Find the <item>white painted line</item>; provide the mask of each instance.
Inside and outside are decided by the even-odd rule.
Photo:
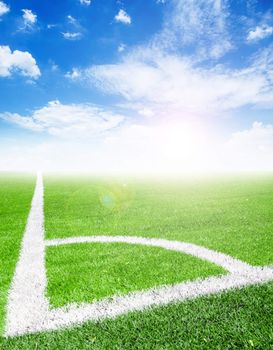
[[[42,331],[59,329],[92,320],[98,320],[110,318],[136,310],[140,310],[157,305],[165,305],[171,303],[195,298],[204,295],[214,294],[231,289],[261,283],[265,283],[273,280],[273,267],[254,267],[224,254],[213,251],[209,249],[192,244],[182,242],[151,238],[120,236],[104,236],[72,237],[45,241],[43,223],[43,188],[42,177],[38,174],[36,187],[26,230],[23,240],[21,252],[9,295],[5,336],[13,336]],[[116,296],[93,303],[71,304],[65,307],[51,310],[45,294],[46,290],[46,277],[44,253],[44,246],[57,246],[67,244],[92,243],[91,242],[139,244],[159,247],[184,253],[215,263],[229,271],[228,275],[181,283],[176,285],[159,287],[144,291],[139,291],[122,296]]]
[[[96,321],[108,318],[114,318],[120,315],[133,311],[140,311],[153,306],[162,305],[166,305],[175,302],[179,302],[196,298],[202,296],[214,294],[236,288],[240,288],[251,285],[265,283],[273,280],[273,269],[266,269],[258,268],[253,270],[250,275],[230,274],[226,276],[215,277],[211,277],[201,280],[201,279],[191,282],[186,282],[170,286],[160,287],[145,291],[140,291],[129,294],[125,296],[118,296],[89,304],[73,305],[53,310],[50,322],[42,325],[43,330],[49,330],[58,329],[71,326],[73,324],[79,324],[89,320]]]
[[[36,186],[28,219],[26,228],[22,242],[20,256],[16,268],[8,299],[6,323],[6,334],[14,333],[21,334],[27,331],[35,329],[36,325],[41,323],[45,314],[49,308],[49,304],[44,295],[46,287],[46,276],[44,256],[44,228],[43,223],[44,219],[43,208],[43,184],[42,175],[38,173],[37,177]]]

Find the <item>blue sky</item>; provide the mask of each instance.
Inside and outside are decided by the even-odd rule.
[[[253,0],[134,0],[76,0],[39,2],[35,0],[0,1],[0,169],[1,170],[52,170],[136,172],[140,171],[202,171],[273,170],[273,2]]]
[[[37,62],[42,74],[35,86],[30,86],[25,79],[21,79],[18,74],[8,81],[1,78],[0,85],[1,91],[5,92],[5,98],[1,100],[0,105],[1,111],[11,109],[17,112],[23,113],[26,109],[36,107],[53,99],[61,99],[68,102],[94,102],[98,100],[105,103],[95,90],[68,85],[64,74],[74,67],[87,67],[93,64],[113,63],[120,58],[118,47],[123,44],[129,47],[144,43],[157,31],[162,20],[163,10],[155,1],[135,1],[117,2],[116,0],[100,1],[92,1],[91,6],[83,5],[78,0],[37,2],[38,1],[12,1],[6,2],[10,7],[10,12],[3,17],[0,23],[1,39],[1,45],[8,45],[11,49],[30,52]],[[25,7],[37,15],[37,21],[32,27],[25,30],[19,30],[22,25],[22,11]],[[120,9],[126,9],[133,19],[131,25],[127,25],[114,19]],[[62,33],[81,33],[81,37],[76,40],[66,40]],[[23,96],[14,100],[14,92],[19,88],[23,89]],[[76,24],[71,23],[68,16],[73,16]],[[58,65],[58,70],[52,71],[53,65]]]

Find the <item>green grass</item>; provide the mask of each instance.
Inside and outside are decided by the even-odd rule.
[[[172,239],[191,242],[226,253],[252,264],[259,265],[273,264],[273,176],[230,177],[201,180],[165,181],[101,180],[84,177],[46,177],[45,200],[46,237],[51,238],[88,235],[131,235]],[[261,286],[254,286],[217,295],[128,314],[115,319],[96,323],[91,322],[69,329],[7,339],[0,338],[0,350],[64,349],[69,350],[80,349],[161,350],[178,349],[195,350],[256,349],[265,350],[273,348],[272,312],[273,308],[273,283]],[[107,244],[94,243],[46,248],[47,273],[49,278],[48,291],[52,304],[58,307],[67,303],[86,301],[141,288],[149,288],[153,285],[174,283],[178,281],[222,272],[213,265],[191,257],[157,248],[123,244]],[[33,181],[24,178],[22,187],[6,186],[5,193],[12,187],[16,191],[10,195],[10,212],[6,212],[4,226],[12,226],[13,237],[9,255],[5,250],[5,235],[1,234],[1,268],[5,263],[4,276],[7,282],[3,301],[14,270],[26,217],[33,189]],[[18,221],[13,214],[23,213],[20,233]],[[29,192],[28,204],[22,198],[24,191]],[[0,207],[7,209],[9,205],[0,203]]]
[[[234,350],[251,349],[267,350],[272,349],[273,345],[272,310],[273,304],[273,283],[263,286],[255,286],[214,296],[200,298],[195,300],[157,308],[143,312],[135,312],[117,319],[94,323],[89,322],[82,326],[61,331],[38,334],[4,340],[0,340],[0,350],[29,350],[44,349],[57,350],[62,349],[69,350],[80,349],[85,350],[89,349],[96,350],[169,350],[173,349],[194,350]]]
[[[45,211],[46,215],[46,234],[48,238],[89,235],[134,235],[148,237],[157,237],[191,242],[229,254],[251,264],[258,265],[273,264],[273,175],[266,176],[213,178],[205,180],[164,182],[165,181],[134,181],[130,180],[116,181],[103,181],[72,177],[46,177]]]
[[[5,310],[7,299],[7,295],[12,279],[15,267],[18,257],[22,238],[26,223],[27,218],[29,211],[35,183],[34,177],[21,175],[10,175],[0,175],[0,334],[2,333],[4,324]]]
[[[188,255],[173,251],[166,250],[162,248],[116,243],[93,243],[91,244],[80,244],[76,245],[51,247],[47,248],[46,257],[46,261],[48,281],[48,295],[50,299],[51,306],[56,307],[63,306],[68,303],[75,302],[89,302],[117,294],[122,295],[132,291],[146,289],[157,286],[177,283],[186,280],[191,280],[201,277],[206,277],[210,275],[224,273],[223,269],[215,265]]]

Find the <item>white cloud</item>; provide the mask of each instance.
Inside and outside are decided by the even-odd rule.
[[[125,10],[121,9],[120,9],[118,13],[115,17],[115,21],[118,22],[120,22],[128,25],[131,24],[131,17],[127,14]]]
[[[14,72],[18,71],[23,75],[34,79],[38,78],[41,74],[39,68],[36,63],[36,61],[29,52],[25,52],[17,50],[12,52],[9,46],[0,46],[0,77],[8,77]]]
[[[70,15],[68,15],[67,18],[68,22],[73,25],[76,26],[78,25],[78,23],[77,19]]]
[[[53,61],[49,63],[51,63],[51,68],[52,72],[55,72],[59,70],[59,66],[55,63]]]
[[[187,118],[205,116],[215,116],[247,105],[258,106],[272,106],[273,84],[273,65],[268,61],[261,63],[259,56],[245,68],[237,69],[231,69],[213,62],[230,50],[232,45],[228,32],[228,21],[229,13],[227,0],[201,0],[197,2],[190,0],[173,0],[161,31],[147,44],[127,51],[127,55],[122,57],[122,60],[115,64],[97,65],[81,71],[81,79],[94,83],[105,92],[118,95],[125,99],[124,104],[129,103],[133,111],[151,109],[158,118],[174,115],[178,118]],[[184,55],[180,53],[181,45],[197,48],[198,55],[195,50],[193,55]],[[212,64],[203,66],[203,59],[207,60],[213,58]],[[273,52],[272,48],[267,51]]]
[[[48,24],[47,27],[49,29],[55,28],[57,25],[55,24]]]
[[[236,146],[239,144],[243,144],[246,148],[251,147],[256,150],[261,151],[259,150],[271,149],[273,153],[273,124],[263,124],[265,123],[255,121],[252,125],[251,128],[233,133],[231,138],[229,142],[230,145]]]
[[[194,116],[211,116],[250,104],[255,105],[269,103],[273,104],[272,94],[273,88],[269,83],[270,65],[266,63],[267,70],[261,65],[257,65],[256,60],[253,65],[244,69],[232,70],[219,66],[211,68],[202,68],[193,64],[185,57],[177,55],[168,55],[153,49],[141,48],[128,55],[118,64],[92,66],[81,74],[104,91],[113,94],[122,96],[128,102],[142,105],[155,110],[158,117],[162,116],[175,115],[179,118],[186,118]]]
[[[34,171],[38,169],[47,171],[104,172],[139,174],[151,173],[159,175],[164,174],[219,171],[246,171],[273,170],[273,124],[266,125],[256,122],[248,129],[232,134],[228,142],[219,137],[219,131],[210,131],[199,122],[188,123],[184,122],[162,123],[155,125],[143,125],[134,123],[124,124],[118,128],[114,127],[116,120],[106,127],[101,125],[102,118],[93,122],[86,120],[86,110],[79,112],[70,110],[65,112],[53,110],[49,113],[41,109],[42,116],[32,115],[32,121],[25,122],[20,120],[24,117],[12,115],[19,120],[13,121],[33,130],[39,124],[37,130],[47,130],[54,126],[53,135],[60,135],[67,136],[79,132],[78,119],[83,119],[81,136],[85,127],[87,127],[85,140],[74,138],[53,138],[46,141],[35,141],[23,142],[18,139],[7,141],[0,140],[0,170],[19,170]],[[98,125],[104,137],[96,137]],[[110,128],[114,128],[112,133],[104,132]],[[89,121],[92,125],[90,132]],[[57,133],[55,129],[61,128]],[[4,117],[9,120],[9,116]],[[57,118],[60,113],[61,117]]]
[[[153,111],[154,118],[162,119],[173,116],[179,119],[222,117],[223,113],[229,113],[236,109],[246,106],[273,108],[273,46],[261,51],[243,68],[236,69],[227,67],[223,64],[219,65],[215,60],[229,50],[231,44],[229,40],[228,27],[228,19],[229,13],[227,0],[201,0],[197,2],[190,0],[172,0],[162,30],[147,44],[128,50],[116,64],[96,65],[76,73],[76,77],[98,87],[104,92],[122,97],[120,104],[135,113],[149,110]],[[182,54],[180,43],[198,48],[198,55]],[[209,64],[204,64],[204,57],[212,59]],[[164,46],[166,42],[172,46]],[[204,46],[206,50],[201,53]],[[209,52],[209,56],[205,54]]]
[[[22,9],[23,15],[23,19],[24,27],[21,29],[29,29],[33,28],[37,21],[37,15],[32,12],[32,10],[26,9]]]
[[[0,1],[0,17],[9,12],[10,10],[9,6],[2,1]]]
[[[230,166],[236,169],[253,170],[273,170],[273,124],[269,124],[267,125],[260,122],[254,122],[251,128],[241,131],[233,133],[230,139],[225,146],[226,159]]]
[[[79,0],[82,5],[90,6],[89,5],[91,4],[91,0]]]
[[[250,30],[248,34],[247,39],[248,42],[257,41],[263,39],[272,35],[273,33],[273,26],[270,26],[264,25],[262,26],[257,26],[254,30]]]
[[[2,152],[0,139],[0,153],[1,161],[0,168],[5,169],[36,169],[73,171],[112,172],[119,172],[136,174],[150,172],[157,173],[177,171],[191,171],[201,166],[205,160],[206,146],[205,148],[203,136],[197,125],[190,126],[185,123],[155,125],[147,126],[139,124],[124,124],[117,129],[111,121],[111,127],[115,129],[110,133],[105,132],[103,137],[95,138],[93,131],[86,130],[87,139],[81,140],[69,137],[69,140],[57,138],[33,145],[18,145],[18,140],[9,147],[5,146],[5,152]],[[47,114],[47,123],[52,121],[52,116]],[[69,130],[69,134],[75,134],[78,130]],[[71,117],[76,118],[73,110]],[[32,123],[28,126],[33,129]],[[57,113],[53,113],[55,119]],[[99,124],[104,121],[99,120]],[[82,124],[82,128],[87,126]],[[24,157],[22,162],[22,153]],[[65,136],[69,135],[65,132]]]
[[[126,45],[122,43],[118,46],[118,51],[119,53],[123,52],[126,48]]]
[[[65,76],[66,78],[74,80],[79,79],[81,76],[81,71],[77,68],[72,68],[72,70],[71,71],[66,73]]]
[[[156,114],[153,112],[154,111],[150,109],[145,107],[145,108],[138,110],[138,113],[143,116],[146,117],[152,117]]]
[[[55,136],[66,137],[92,137],[100,135],[112,129],[116,128],[124,121],[124,117],[121,115],[93,105],[85,104],[62,104],[58,101],[53,101],[48,103],[48,105],[35,111],[30,116],[24,116],[14,113],[4,113],[0,115],[1,118],[7,121],[15,124],[23,128],[35,131],[43,131]]]
[[[231,40],[229,35],[228,26],[229,11],[228,6],[228,0],[200,0],[196,1],[188,0],[171,0],[169,10],[166,15],[162,31],[157,34],[154,40],[156,45],[165,48],[170,48],[174,49],[183,46],[188,46],[193,51],[195,56],[204,59],[212,58],[216,59],[222,56],[232,48]]]
[[[83,36],[84,29],[76,18],[71,15],[68,15],[66,18],[68,23],[67,30],[64,32],[62,32],[63,37],[67,40],[80,40]]]
[[[219,130],[209,127],[203,121],[180,121],[175,119],[152,123],[129,122],[122,116],[93,105],[83,104],[76,104],[64,105],[57,101],[53,101],[46,106],[35,111],[29,116],[7,113],[0,115],[2,119],[27,129],[39,132],[46,132],[55,137],[45,142],[27,143],[22,144],[17,140],[5,143],[5,147],[0,146],[1,170],[19,170],[73,171],[119,173],[143,174],[145,173],[164,174],[216,171],[273,170],[273,124],[266,125],[256,121],[249,129],[233,133],[227,141],[219,134]],[[153,115],[148,110],[138,111],[146,117]]]
[[[78,32],[63,32],[62,34],[65,39],[68,40],[78,40],[82,38],[82,33]]]

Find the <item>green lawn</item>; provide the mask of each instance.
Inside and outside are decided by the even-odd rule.
[[[8,175],[0,175],[0,333],[2,333],[3,329],[5,313],[5,309],[7,298],[7,294],[11,283],[20,248],[22,238],[30,208],[35,183],[35,179],[33,176],[17,175],[6,174]]]
[[[47,248],[46,258],[47,262],[48,288],[48,296],[53,307],[63,306],[68,303],[75,302],[90,302],[117,294],[121,295],[133,291],[145,289],[156,286],[178,283],[187,280],[193,280],[200,277],[225,273],[223,269],[215,265],[188,255],[177,252],[155,247],[149,247],[119,243],[95,243],[91,244],[80,244],[65,246],[60,246]]]
[[[271,350],[273,346],[272,312],[273,308],[273,283],[263,286],[251,287],[222,294],[167,306],[155,308],[149,311],[137,312],[111,320],[95,323],[90,322],[82,326],[61,331],[31,335],[0,341],[1,350],[32,350],[43,349],[58,350],[62,349],[69,350],[81,349],[104,350],[169,350],[173,349],[180,350],[221,350],[248,349]]]
[[[241,176],[189,181],[176,181],[172,183],[165,181],[133,181],[128,179],[121,181],[102,181],[85,178],[67,177],[63,178],[49,177],[45,179],[46,186],[45,193],[46,231],[47,238],[89,235],[134,235],[148,237],[156,237],[179,240],[194,243],[226,253],[254,265],[273,264],[273,176],[260,176],[246,177]]]
[[[92,179],[85,177],[45,177],[45,218],[46,238],[92,235],[124,235],[165,238],[195,243],[228,254],[254,265],[273,265],[273,176],[260,175],[174,181],[160,181],[124,179],[120,180]],[[91,322],[69,329],[0,340],[0,350],[69,349],[118,349],[122,350],[131,349],[148,350],[191,349],[256,349],[265,350],[273,348],[272,314],[273,310],[273,283],[261,286],[255,286],[189,301],[132,313],[114,319],[101,322]],[[214,265],[183,254],[158,248],[118,243],[88,243],[46,248],[46,261],[48,280],[48,294],[52,306],[62,306],[67,303],[89,301],[134,290],[222,273],[221,269]],[[7,293],[15,265],[33,190],[33,178],[12,177],[1,179],[0,197],[6,198],[4,203],[1,198],[0,207],[1,220],[0,224],[1,242],[0,271],[4,271],[5,284],[1,284],[2,312],[6,301]]]

